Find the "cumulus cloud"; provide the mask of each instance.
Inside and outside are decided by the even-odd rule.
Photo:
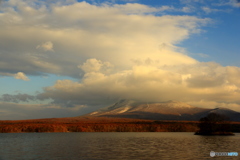
[[[82,81],[76,82],[69,80],[58,80],[55,85],[44,88],[44,91],[36,96],[32,96],[25,94],[11,95],[7,94],[3,95],[1,99],[2,101],[19,103],[20,101],[24,102],[28,102],[32,100],[41,100],[50,99],[52,100],[51,104],[63,107],[74,107],[79,105],[96,106],[103,106],[111,104],[120,99],[133,99],[138,101],[157,102],[172,100],[182,101],[200,106],[212,108],[212,107],[221,106],[236,110],[240,103],[239,99],[240,93],[240,68],[232,66],[225,67],[213,62],[199,62],[192,64],[188,64],[168,65],[160,66],[156,63],[152,62],[140,64],[135,64],[131,69],[118,71],[107,73],[103,70],[101,70],[101,67],[108,63],[95,59],[89,59],[80,66],[85,72]]]
[[[0,72],[0,75],[3,76],[10,76],[15,78],[16,79],[20,79],[25,81],[29,81],[30,79],[25,75],[26,74],[22,72],[18,72],[14,74],[12,73]]]
[[[19,79],[26,81],[29,81],[29,78],[22,72],[17,72],[19,73],[14,74],[14,78]]]
[[[55,3],[48,4],[42,1],[18,0],[20,1],[4,1],[0,11],[0,23],[1,27],[0,34],[0,75],[12,76],[18,79],[29,80],[26,75],[52,74],[72,76],[80,80],[76,82],[68,79],[58,81],[52,86],[45,87],[43,92],[33,97],[25,94],[11,95],[4,94],[0,100],[7,102],[29,102],[33,100],[39,100],[52,99],[51,106],[59,107],[64,111],[63,107],[74,108],[81,106],[93,106],[108,105],[120,99],[132,99],[141,101],[156,102],[175,100],[194,103],[207,102],[214,102],[218,104],[232,104],[225,107],[235,107],[239,104],[240,90],[240,68],[231,66],[225,67],[213,62],[199,62],[186,54],[185,49],[176,45],[193,35],[201,33],[201,26],[207,25],[211,19],[183,15],[181,16],[158,14],[168,10],[173,11],[172,7],[168,6],[158,7],[151,7],[137,3],[119,4],[108,3],[92,4],[86,2],[68,1],[59,1]],[[180,11],[189,12],[193,9],[189,6]],[[190,0],[201,4],[202,0]],[[52,54],[48,51],[53,51],[57,54]]]
[[[219,103],[227,103],[240,104],[239,98],[240,94],[240,85],[238,80],[240,68],[234,67],[225,67],[213,62],[203,63],[199,63],[185,65],[165,66],[159,67],[152,65],[137,65],[129,70],[124,70],[107,75],[100,72],[96,72],[86,73],[81,82],[74,82],[70,80],[58,80],[54,86],[45,88],[44,92],[38,95],[39,98],[46,99],[51,98],[58,102],[60,101],[71,101],[77,104],[87,104],[91,105],[96,104],[106,104],[113,103],[120,98],[121,99],[132,99],[140,101],[159,102],[171,100],[175,100],[187,102],[212,101]],[[226,107],[231,107],[231,105],[226,105]]]
[[[1,38],[0,43],[1,52],[0,57],[0,72],[11,73],[21,71],[30,75],[37,75],[47,73],[62,75],[66,75],[80,78],[79,75],[83,75],[83,71],[78,68],[79,64],[83,64],[88,59],[97,59],[102,61],[111,63],[118,70],[131,68],[134,62],[144,62],[147,58],[156,60],[160,65],[182,63],[195,63],[196,61],[182,52],[176,51],[174,47],[163,50],[159,50],[159,45],[163,43],[174,46],[194,33],[200,33],[200,25],[205,25],[211,20],[198,18],[193,16],[168,16],[170,15],[157,16],[153,15],[157,12],[161,12],[165,10],[171,10],[171,7],[165,6],[157,8],[135,3],[123,4],[106,4],[95,5],[85,2],[72,2],[67,5],[64,2],[54,3],[50,5],[46,3],[37,1],[21,1],[4,1],[4,7],[0,8],[1,12],[0,17],[0,23],[2,27],[0,33]],[[41,53],[41,50],[46,51],[53,51],[57,54]]]
[[[54,51],[53,48],[53,43],[50,41],[46,41],[48,42],[42,43],[42,44],[37,46],[36,48],[39,49],[43,49],[45,51]]]
[[[105,72],[111,70],[111,69],[113,66],[111,63],[107,62],[102,62],[101,60],[93,59],[88,59],[83,65],[79,65],[78,68],[82,69],[85,73],[92,72],[99,72],[101,70],[103,72]]]
[[[15,78],[16,79],[20,79],[25,81],[29,81],[30,80],[23,72],[19,72],[15,74],[11,73],[0,72],[0,75],[3,76],[10,76]]]

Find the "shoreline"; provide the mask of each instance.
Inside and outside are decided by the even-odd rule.
[[[54,132],[195,132],[195,133],[199,131],[198,125],[200,121],[156,121],[152,120],[132,119],[110,118],[103,117],[99,118],[79,117],[72,118],[60,118],[44,119],[24,120],[0,121],[0,133],[21,133],[38,132],[36,133],[45,132],[49,133]],[[231,122],[233,128],[232,132],[240,132],[240,122]]]
[[[217,132],[205,133],[195,132],[194,136],[195,135],[208,136],[233,136],[236,135],[232,132]]]

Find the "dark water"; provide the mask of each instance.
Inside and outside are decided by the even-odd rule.
[[[169,132],[139,133],[111,133],[106,133],[0,133],[0,160],[82,160],[153,160],[160,160],[165,159],[169,160],[178,159],[190,160],[197,159],[240,159],[240,156],[234,157],[218,157],[210,158],[210,151],[221,152],[236,152],[240,153],[240,135],[239,133],[234,136],[196,136],[191,133],[173,133]]]

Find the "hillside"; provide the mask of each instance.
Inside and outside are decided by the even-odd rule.
[[[171,101],[160,103],[151,103],[137,102],[130,100],[122,100],[114,104],[83,116],[64,118],[59,118],[41,119],[5,121],[0,121],[0,133],[29,132],[194,132],[198,131],[199,119],[206,116],[210,113],[216,113],[224,115],[230,118],[230,120],[236,122],[226,122],[232,126],[232,132],[240,132],[240,113],[224,108],[206,109],[195,107],[182,102]]]
[[[97,117],[103,117],[126,118],[140,119],[153,120],[170,120],[193,121],[197,121],[201,118],[207,116],[208,114],[213,112],[216,113],[224,115],[230,118],[230,121],[240,121],[240,113],[228,109],[222,108],[208,109],[196,107],[190,105],[182,102],[172,101],[165,102],[159,103],[150,103],[138,102],[130,100],[122,100],[112,105],[94,112],[90,113],[84,116]]]

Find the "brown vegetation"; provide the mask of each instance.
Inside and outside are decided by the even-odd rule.
[[[80,118],[70,118],[48,119],[29,120],[9,121],[0,121],[0,133],[8,133],[31,132],[195,132],[198,130],[198,126],[199,122],[195,121],[163,121],[141,120],[137,119],[109,118],[96,118],[82,117]],[[240,123],[236,123],[232,125],[236,130],[236,131],[240,132]]]

